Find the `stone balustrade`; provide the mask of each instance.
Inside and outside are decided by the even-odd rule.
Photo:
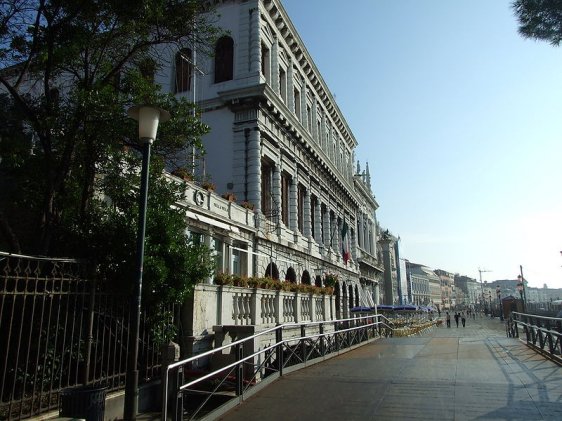
[[[193,297],[187,304],[187,308],[185,312],[184,326],[190,326],[186,340],[191,351],[197,353],[209,348],[210,334],[219,326],[252,326],[252,332],[258,332],[279,324],[313,322],[335,319],[335,297],[331,295],[318,295],[307,293],[270,290],[266,289],[237,287],[236,286],[199,284],[195,288]]]

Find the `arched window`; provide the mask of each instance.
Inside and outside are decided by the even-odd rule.
[[[310,273],[306,270],[304,270],[301,279],[301,283],[304,284],[309,285],[311,284],[311,280]]]
[[[296,274],[295,270],[291,267],[290,266],[287,270],[285,278],[285,280],[294,283],[296,283]]]
[[[175,68],[174,89],[174,93],[179,93],[184,92],[190,90],[191,86],[193,69],[192,60],[192,52],[190,48],[185,48],[176,53],[175,59]]]
[[[222,36],[217,42],[215,49],[215,59],[214,80],[215,84],[233,79],[233,56],[234,44],[233,39],[227,36]]]
[[[315,279],[315,286],[318,287],[322,287],[322,279],[320,275],[317,275]]]
[[[278,280],[279,278],[279,272],[277,266],[274,264],[276,263],[271,263],[267,266],[265,276],[273,279]]]

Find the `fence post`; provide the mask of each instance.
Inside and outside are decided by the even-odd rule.
[[[161,346],[161,357],[162,363],[161,367],[162,403],[162,413],[163,417],[168,413],[172,415],[173,419],[177,419],[178,410],[177,397],[179,386],[179,370],[173,370],[172,373],[170,382],[168,382],[168,366],[179,360],[180,348],[178,344],[170,342]],[[179,408],[183,408],[181,404]],[[170,407],[170,411],[166,410]]]
[[[88,315],[88,330],[86,343],[85,358],[85,362],[83,376],[83,384],[86,385],[89,383],[90,364],[91,357],[91,353],[93,342],[93,334],[94,314],[95,298],[96,284],[96,280],[95,275],[92,274],[92,280],[90,283],[90,287]]]
[[[282,339],[283,341],[282,327],[278,325],[276,332],[276,355],[279,367],[278,366],[279,371],[279,375],[282,376],[283,368],[284,364],[283,357],[283,346]]]
[[[302,309],[301,311],[302,306],[301,299],[301,295],[299,292],[295,292],[294,295],[294,322],[298,323],[302,321]]]
[[[303,339],[306,335],[306,329],[304,324],[303,323],[300,327],[301,333],[301,344],[302,356],[303,362],[306,362],[306,341],[307,340]]]
[[[319,324],[320,343],[320,353],[323,357],[325,354],[325,345],[324,328],[324,324],[322,323]]]
[[[236,368],[236,395],[239,396],[243,395],[243,385],[244,373],[243,366],[244,364],[242,360],[243,358],[243,348],[242,344],[236,344],[235,347],[236,361],[238,361]]]

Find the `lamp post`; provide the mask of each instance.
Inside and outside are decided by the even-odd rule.
[[[503,321],[503,311],[501,303],[501,292],[500,287],[498,284],[496,287],[496,292],[498,301],[499,311],[500,321]]]
[[[519,282],[518,282],[516,287],[520,295],[522,303],[523,312],[526,313],[525,304],[525,302],[523,296],[523,282],[521,276],[518,276],[518,278]]]
[[[132,106],[128,111],[128,115],[139,122],[139,136],[142,146],[142,162],[137,239],[136,262],[136,275],[133,294],[130,301],[129,330],[129,346],[127,363],[124,414],[124,420],[135,420],[138,409],[138,372],[137,367],[139,334],[141,307],[142,283],[146,221],[146,215],[148,191],[149,169],[151,146],[155,139],[159,122],[165,122],[171,117],[167,111],[147,105]]]
[[[524,279],[522,265],[520,265],[520,274],[518,277],[519,283],[518,281],[517,288],[520,293],[523,304],[523,312],[527,313],[526,312],[526,298],[525,281]]]

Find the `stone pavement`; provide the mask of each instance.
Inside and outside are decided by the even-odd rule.
[[[478,318],[468,320],[465,328],[456,328],[453,319],[452,328],[438,327],[421,336],[382,339],[326,361],[282,377],[222,417],[224,421],[254,420],[457,420],[562,420],[562,368],[529,349],[517,339],[506,337],[504,325],[498,319]]]

